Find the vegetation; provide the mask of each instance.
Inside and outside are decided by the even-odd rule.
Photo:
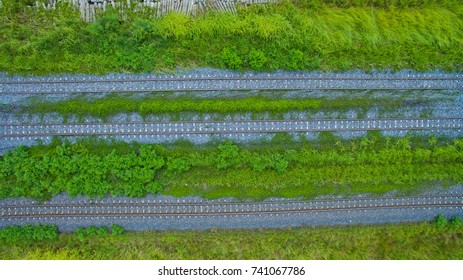
[[[0,228],[0,243],[11,244],[31,244],[38,241],[54,240],[58,238],[58,231],[56,226],[52,225],[28,225],[24,226],[9,226]]]
[[[142,97],[131,94],[111,94],[105,97],[96,99],[91,95],[84,94],[71,99],[51,102],[38,98],[31,98],[26,103],[18,104],[13,108],[5,105],[3,110],[33,114],[58,113],[66,119],[72,116],[76,116],[81,119],[88,116],[100,118],[104,120],[119,113],[140,113],[144,118],[150,115],[168,115],[173,119],[180,119],[183,113],[211,114],[215,119],[223,119],[227,116],[251,112],[254,118],[259,118],[259,114],[269,114],[271,118],[280,118],[284,113],[301,111],[315,113],[321,110],[325,112],[346,112],[352,109],[356,110],[360,117],[373,107],[379,109],[381,113],[394,113],[405,106],[410,106],[427,104],[431,107],[438,99],[428,100],[423,97],[409,97],[406,92],[401,91],[401,97],[383,98],[374,97],[376,91],[373,90],[367,93],[358,91],[347,91],[353,95],[334,98],[321,97],[311,98],[287,98],[284,91],[267,91],[256,94],[247,92],[235,97],[224,97],[204,98],[189,96],[176,96],[170,93],[151,93]]]
[[[393,190],[411,192],[433,184],[446,185],[463,182],[463,139],[447,141],[434,138],[426,139],[409,137],[396,139],[382,136],[376,132],[370,132],[366,137],[347,141],[335,137],[329,133],[321,133],[318,140],[312,142],[302,139],[298,142],[286,139],[281,134],[269,143],[260,143],[255,146],[239,146],[229,141],[221,142],[202,147],[196,147],[189,143],[168,146],[118,142],[108,143],[102,140],[81,140],[74,144],[62,143],[57,139],[48,146],[41,145],[29,148],[19,147],[0,158],[0,197],[28,197],[46,199],[64,191],[72,196],[83,195],[89,196],[122,195],[140,197],[150,193],[161,193],[179,196],[198,195],[210,198],[233,196],[240,198],[252,198],[257,199],[271,196],[292,197],[302,196],[309,197],[324,194],[384,193]]]
[[[129,232],[122,236],[97,236],[80,241],[75,233],[60,235],[59,239],[35,244],[7,244],[0,241],[0,259],[463,259],[463,227],[449,227],[440,229],[428,222],[427,223],[319,228],[232,230],[188,231],[163,231]]]
[[[30,9],[24,1],[3,0],[0,10],[0,70],[12,73],[65,73],[149,72],[184,67],[204,66],[262,70],[284,69],[331,70],[386,68],[399,69],[408,68],[420,70],[433,69],[461,70],[463,58],[463,4],[457,0],[374,0],[366,1],[328,0],[318,1],[296,0],[273,4],[266,8],[258,5],[239,10],[238,14],[222,13],[209,13],[196,17],[172,13],[160,18],[153,18],[145,11],[136,12],[126,8],[124,15],[110,8],[100,15],[95,22],[86,23],[80,18],[79,11],[59,2],[55,10]]]
[[[79,240],[83,241],[87,239],[87,237],[101,236],[103,237],[108,236],[111,234],[113,236],[119,236],[124,234],[126,230],[122,227],[118,225],[114,224],[112,224],[110,229],[104,226],[100,227],[92,226],[85,228],[80,227],[76,229],[75,234]]]
[[[266,112],[273,113],[310,110],[319,108],[322,101],[315,99],[275,99],[262,96],[257,96],[246,98],[225,98],[203,99],[187,97],[179,97],[174,99],[171,97],[156,97],[154,93],[152,96],[141,98],[122,97],[115,95],[111,95],[107,97],[94,100],[89,100],[84,97],[76,98],[69,100],[59,101],[54,103],[35,101],[21,109],[25,112],[36,113],[47,113],[56,112],[66,117],[73,115],[81,117],[88,116],[99,117],[104,119],[122,112],[129,113],[140,113],[143,117],[154,114],[169,114],[174,115],[183,112],[208,113],[230,114],[247,112],[260,113]]]

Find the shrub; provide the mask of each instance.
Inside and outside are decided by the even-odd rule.
[[[278,172],[281,173],[285,171],[289,164],[288,160],[285,158],[281,156],[278,156],[274,161],[274,163],[272,167]]]
[[[248,63],[251,69],[258,70],[263,70],[265,65],[267,61],[267,59],[265,55],[262,51],[256,50],[251,50],[248,55]]]
[[[463,222],[461,218],[457,216],[455,216],[450,219],[449,223],[452,228],[457,228],[463,225]]]
[[[8,226],[0,229],[0,239],[2,239],[8,243],[30,243],[38,241],[48,240],[52,240],[58,238],[58,228],[54,225],[26,225],[24,226]]]
[[[180,157],[178,158],[169,157],[166,164],[167,168],[167,171],[172,174],[176,174],[184,172],[190,169],[191,165],[188,162],[188,161],[183,158]]]
[[[305,68],[304,55],[300,50],[294,50],[294,49],[290,51],[288,57],[286,64],[286,68],[290,70],[304,69]]]
[[[166,54],[162,56],[163,61],[165,65],[171,68],[173,68],[176,64],[175,60],[174,59],[171,54]]]
[[[100,227],[92,226],[90,226],[87,228],[80,227],[75,230],[75,234],[78,238],[79,240],[84,241],[87,237],[96,236],[108,236],[109,232],[109,230],[108,228],[104,226]]]
[[[446,218],[441,214],[440,214],[435,218],[435,222],[434,220],[436,227],[437,225],[437,228],[441,229],[445,227],[446,226],[448,222]]]
[[[230,141],[226,141],[225,143],[219,146],[218,145],[219,153],[216,159],[216,167],[219,169],[223,169],[234,166],[238,164],[240,160],[239,159],[238,146]]]
[[[91,226],[87,228],[86,232],[87,236],[95,236],[99,234],[99,230],[98,227],[94,226]]]
[[[113,236],[117,236],[122,235],[125,233],[125,229],[122,227],[118,225],[114,224],[112,224],[111,227],[111,233]]]
[[[232,69],[240,69],[242,66],[242,61],[240,57],[233,51],[227,48],[224,48],[221,53],[221,61],[225,67]]]
[[[85,228],[80,227],[76,229],[75,233],[79,240],[84,241],[86,236],[87,236],[87,232]]]
[[[107,227],[103,226],[101,227],[99,227],[98,230],[98,235],[103,236],[107,236],[109,233],[109,229]]]

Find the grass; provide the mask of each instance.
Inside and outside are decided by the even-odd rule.
[[[346,96],[333,99],[324,97],[314,98],[286,98],[280,93],[270,93],[266,97],[264,93],[248,97],[243,96],[231,97],[200,98],[187,96],[175,97],[170,94],[161,95],[153,93],[143,97],[137,97],[130,94],[112,94],[102,98],[94,99],[90,96],[84,95],[67,100],[52,102],[48,102],[38,98],[31,99],[26,104],[15,107],[16,112],[35,114],[57,113],[66,119],[72,116],[76,116],[80,119],[89,116],[105,120],[120,113],[138,113],[145,118],[150,115],[167,115],[173,119],[177,119],[183,113],[211,114],[217,119],[224,119],[228,115],[247,113],[253,113],[254,118],[267,112],[272,118],[279,118],[283,114],[289,112],[310,112],[315,113],[319,111],[330,112],[346,112],[350,109],[357,109],[361,116],[373,107],[380,108],[383,113],[389,112],[393,113],[403,106],[404,98],[374,98],[368,95],[360,96]],[[416,100],[423,102],[430,102],[425,100]]]
[[[276,69],[338,71],[349,69],[399,69],[408,68],[418,70],[441,69],[461,71],[463,52],[463,6],[460,1],[410,1],[409,5],[402,1],[394,6],[393,1],[372,1],[368,4],[344,4],[340,1],[332,1],[326,5],[310,1],[284,1],[265,8],[258,5],[239,10],[238,14],[220,13],[209,13],[196,17],[172,13],[160,18],[153,18],[143,13],[131,12],[123,15],[109,8],[97,21],[88,24],[82,21],[77,10],[70,10],[66,4],[49,11],[34,11],[18,4],[13,0],[4,0],[0,15],[0,71],[29,74],[70,73],[147,72],[206,66],[237,69],[272,70]]]
[[[23,196],[45,199],[64,191],[68,192],[71,196],[86,195],[90,197],[110,195],[144,196],[148,193],[159,193],[177,196],[197,195],[208,198],[233,197],[258,200],[268,197],[313,197],[324,194],[341,194],[347,196],[362,193],[382,194],[394,190],[400,193],[418,193],[425,188],[436,186],[447,186],[463,182],[463,139],[451,140],[421,137],[391,138],[382,136],[377,132],[369,132],[367,136],[359,139],[343,140],[329,133],[322,133],[316,141],[301,140],[295,141],[287,135],[279,135],[271,141],[239,146],[227,141],[217,141],[199,147],[187,142],[168,145],[146,145],[134,143],[107,142],[93,139],[78,141],[74,144],[62,143],[58,140],[49,145],[41,145],[29,148],[21,147],[0,158],[0,197]]]
[[[0,259],[134,259],[138,260],[177,259],[315,259],[323,260],[340,259],[444,259],[463,259],[463,227],[441,229],[428,222],[421,223],[380,225],[370,226],[322,227],[274,229],[238,230],[179,231],[162,231],[128,232],[121,236],[92,237],[81,241],[74,233],[60,235],[58,240],[37,242],[31,245],[25,244],[0,244]]]
[[[209,99],[203,98],[181,97],[175,98],[171,96],[161,97],[157,97],[155,93],[147,97],[140,98],[119,96],[115,94],[94,100],[89,100],[84,97],[52,103],[44,102],[31,102],[31,105],[22,108],[22,112],[41,114],[55,112],[63,116],[67,117],[75,115],[81,118],[87,116],[97,117],[106,119],[119,113],[138,113],[143,117],[150,115],[159,115],[166,114],[174,116],[182,112],[223,114],[234,114],[251,112],[256,113],[262,113],[267,112],[275,114],[279,112],[296,111],[314,110],[319,108],[321,101],[313,99],[275,99],[262,96],[258,96],[243,98],[217,98]]]

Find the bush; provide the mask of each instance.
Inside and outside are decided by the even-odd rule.
[[[109,232],[109,230],[108,228],[104,226],[100,227],[92,226],[87,227],[89,228],[84,228],[80,227],[75,230],[75,234],[78,238],[79,240],[84,241],[87,237],[98,236],[108,236]]]
[[[109,229],[107,227],[103,226],[101,227],[99,227],[98,230],[98,235],[103,236],[107,236],[109,233]]]
[[[239,163],[239,159],[238,146],[230,141],[227,141],[223,144],[218,146],[219,153],[216,159],[216,167],[219,169],[224,169],[235,166]]]
[[[98,227],[94,226],[91,226],[87,228],[86,232],[87,236],[94,236],[98,235],[99,231]]]
[[[186,171],[190,169],[191,165],[188,162],[188,161],[183,158],[180,157],[178,158],[169,157],[166,164],[167,168],[167,171],[171,174],[178,174]]]
[[[463,225],[463,221],[460,217],[456,216],[450,219],[449,223],[452,228],[457,228],[462,226]]]
[[[289,163],[288,160],[281,156],[278,156],[274,161],[273,167],[277,172],[281,173],[285,171],[288,166]]]
[[[441,214],[439,214],[435,219],[435,221],[434,221],[437,228],[442,229],[448,224],[448,222],[446,218]]]
[[[294,70],[303,69],[305,68],[304,55],[300,50],[294,50],[294,49],[289,52],[289,53],[286,65],[286,68],[290,70]]]
[[[258,70],[263,70],[267,61],[267,59],[265,55],[262,51],[255,50],[251,50],[248,55],[248,63],[251,69]]]
[[[84,241],[86,236],[87,236],[87,232],[85,228],[82,228],[80,227],[76,229],[75,233],[79,240]]]
[[[38,241],[58,239],[58,228],[54,225],[26,225],[24,226],[8,226],[0,229],[0,239],[4,239],[4,242],[11,243],[32,243]]]
[[[125,229],[122,227],[118,225],[114,224],[112,224],[111,227],[111,234],[114,236],[119,236],[124,234],[125,233]]]
[[[232,69],[241,69],[242,65],[242,61],[240,57],[233,51],[227,48],[224,48],[221,53],[221,61],[225,67]]]

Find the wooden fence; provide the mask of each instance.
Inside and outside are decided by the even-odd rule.
[[[275,2],[279,0],[43,0],[34,2],[36,7],[46,9],[55,9],[57,2],[66,2],[76,6],[79,10],[82,17],[85,21],[94,21],[96,13],[107,10],[108,5],[120,10],[129,9],[133,9],[144,10],[150,13],[155,17],[159,17],[165,15],[170,12],[179,12],[194,16],[210,10],[215,11],[225,11],[233,13],[237,13],[237,6],[245,6],[253,4],[260,4],[265,5],[271,2]]]

